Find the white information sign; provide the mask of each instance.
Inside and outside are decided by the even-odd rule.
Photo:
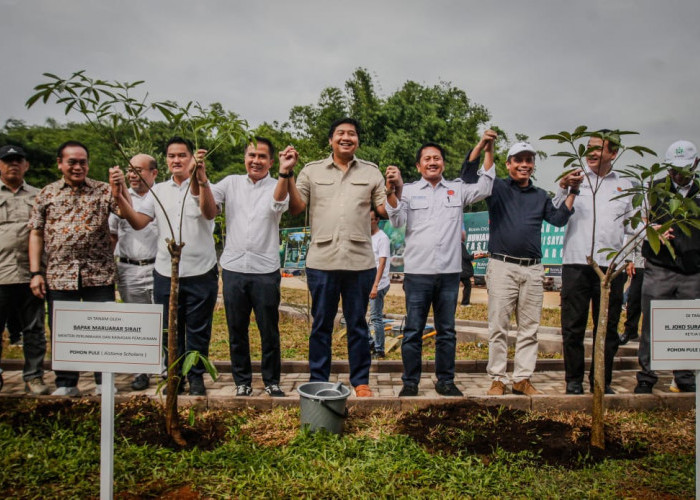
[[[162,340],[163,306],[156,304],[140,304],[105,302],[78,302],[56,301],[53,308],[52,355],[52,370],[89,371],[119,373],[161,373],[163,360]]]
[[[650,315],[651,343],[651,370],[700,370],[700,300],[658,300],[651,302]]]

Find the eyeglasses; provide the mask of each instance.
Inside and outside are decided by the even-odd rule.
[[[81,160],[73,159],[71,158],[66,161],[67,165],[72,167],[73,166],[77,165],[82,166],[87,166],[88,164],[88,160],[86,159],[79,159]]]

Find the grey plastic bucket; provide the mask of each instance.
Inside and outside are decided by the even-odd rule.
[[[296,391],[300,394],[301,422],[302,427],[306,426],[312,431],[323,429],[335,434],[342,434],[345,420],[347,416],[346,400],[350,394],[350,389],[341,383],[323,382],[308,382],[299,386]]]

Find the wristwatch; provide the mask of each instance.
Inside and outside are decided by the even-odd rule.
[[[580,190],[578,188],[570,187],[569,190],[569,194],[579,195],[580,194]]]
[[[36,276],[42,276],[45,274],[41,271],[30,271],[30,277],[32,278]]]
[[[385,192],[386,196],[389,196],[395,193],[395,189],[393,188],[385,188]]]
[[[294,172],[292,170],[291,172],[284,174],[286,173],[279,172],[279,174],[278,174],[280,178],[290,178],[294,176]]]

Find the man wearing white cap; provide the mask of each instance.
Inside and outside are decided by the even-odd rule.
[[[674,249],[675,259],[663,244],[658,254],[654,253],[648,241],[643,242],[642,253],[646,260],[642,290],[642,308],[643,312],[642,329],[638,357],[641,369],[637,374],[637,384],[634,393],[650,393],[659,377],[650,369],[650,304],[652,300],[691,300],[700,298],[700,229],[687,224],[690,234],[686,235],[679,227],[674,225],[663,235]],[[696,146],[688,141],[680,140],[670,145],[666,153],[665,161],[671,181],[670,191],[676,195],[691,200],[700,208],[700,198],[696,170],[699,161]],[[680,392],[695,392],[696,388],[694,373],[688,370],[675,370],[673,388]],[[665,199],[652,208],[652,212],[659,212],[663,204],[669,203],[670,199]],[[663,224],[670,216],[664,216],[656,222]],[[656,181],[656,184],[666,182],[664,178]]]
[[[575,192],[569,193],[564,203],[555,208],[549,195],[542,189],[534,186],[531,179],[535,166],[535,149],[528,142],[519,142],[512,145],[507,154],[506,166],[509,176],[505,179],[495,178],[491,195],[486,200],[489,212],[489,239],[488,248],[490,253],[486,276],[488,294],[489,328],[489,359],[486,372],[493,381],[487,395],[498,396],[506,393],[507,375],[507,342],[511,316],[515,310],[517,325],[517,336],[513,375],[513,393],[529,395],[542,394],[532,384],[530,380],[535,368],[538,351],[537,331],[539,326],[544,292],[543,286],[544,268],[541,262],[541,229],[543,219],[557,227],[564,226],[573,212]],[[496,139],[496,132],[487,130],[478,144],[469,154],[461,175],[466,182],[470,181],[469,169],[487,143]]]

